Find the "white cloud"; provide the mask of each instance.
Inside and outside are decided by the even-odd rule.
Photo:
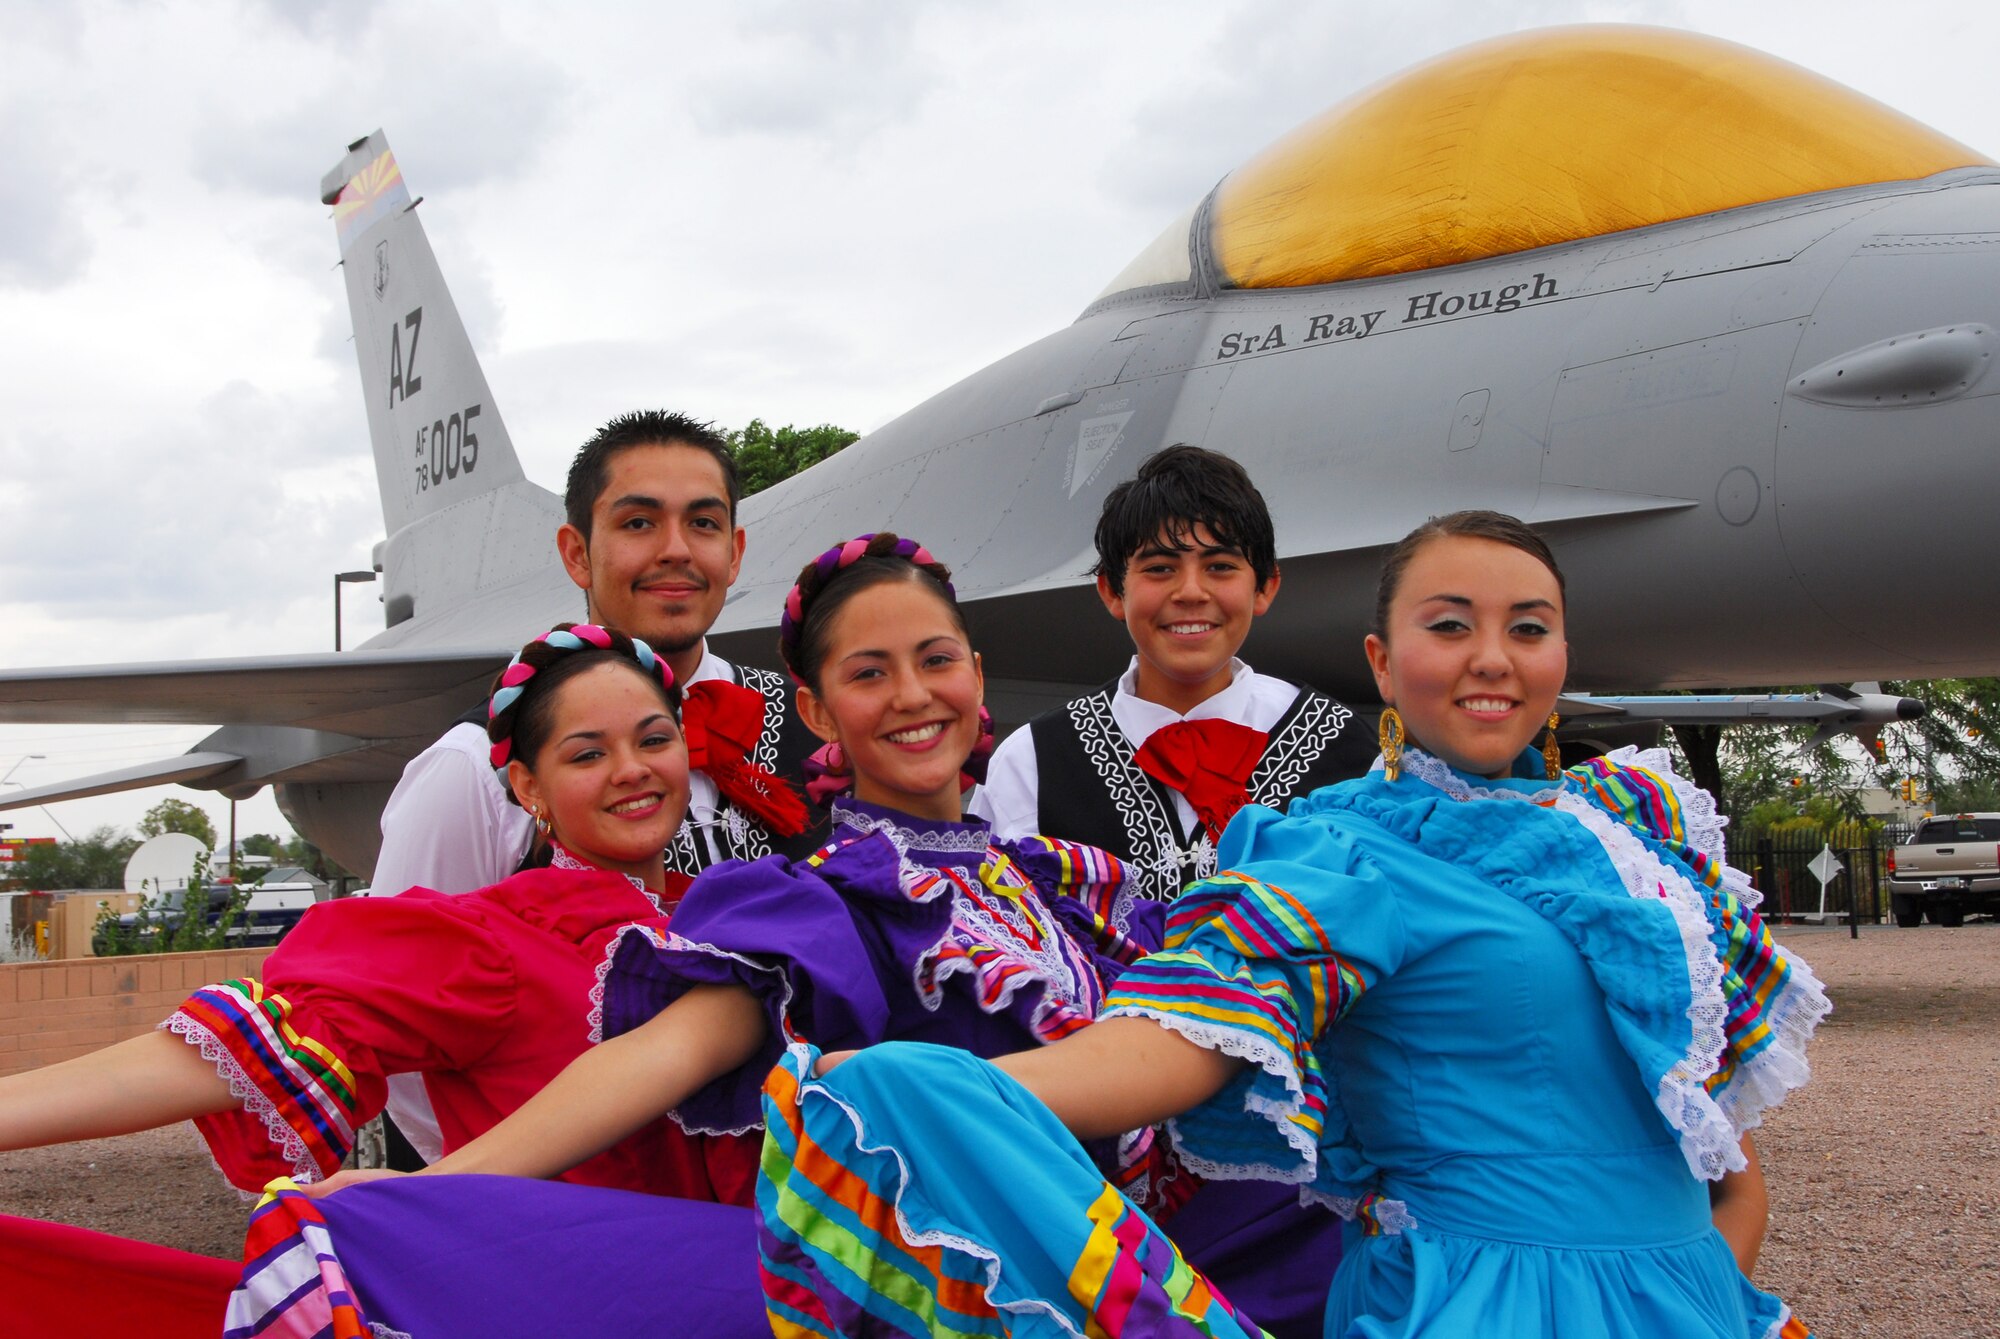
[[[693,84],[692,112],[697,126],[721,134],[805,135],[851,148],[855,140],[883,127],[910,120],[938,81],[938,71],[919,39],[927,11],[912,0],[781,0],[740,6],[733,11],[733,42],[714,58],[700,62]]]
[[[0,177],[0,279],[0,285],[45,290],[59,288],[80,275],[91,250],[88,236],[77,224],[77,197],[72,174],[67,170],[58,144],[52,139],[44,117],[35,114],[24,99],[0,101],[0,121],[9,126],[9,154],[5,172]]]

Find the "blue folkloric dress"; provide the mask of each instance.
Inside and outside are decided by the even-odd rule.
[[[1348,1218],[1344,1258],[1330,1281],[1326,1335],[1759,1338],[1807,1333],[1782,1303],[1751,1286],[1710,1221],[1709,1184],[1742,1163],[1740,1136],[1807,1074],[1803,1046],[1829,1006],[1810,970],[1770,940],[1747,878],[1725,864],[1720,820],[1709,798],[1673,774],[1665,754],[1622,751],[1549,781],[1470,779],[1417,752],[1394,783],[1378,772],[1298,800],[1288,815],[1246,808],[1226,831],[1220,874],[1189,889],[1171,908],[1165,949],[1126,970],[1110,993],[1106,1016],[1138,1015],[1249,1063],[1221,1093],[1169,1125],[1182,1158],[1206,1176],[1281,1179]],[[1257,1333],[1253,1306],[1210,1285],[1023,1087],[965,1053],[892,1042],[811,1079],[811,1047],[795,1047],[767,1084],[766,1182],[759,1189],[770,1313],[779,1334],[1112,1336]]]
[[[1139,950],[1109,920],[1122,887],[1123,864],[1097,849],[1038,837],[994,844],[984,823],[930,823],[854,801],[835,807],[833,840],[809,859],[722,863],[697,878],[667,924],[633,926],[609,951],[592,1012],[606,1037],[635,1029],[699,984],[745,986],[764,1004],[772,1031],[766,1050],[689,1099],[672,1117],[686,1132],[741,1132],[761,1125],[761,1085],[788,1042],[807,1038],[828,1049],[861,1048],[894,1036],[995,1056],[1057,1040],[1089,1024],[1104,1004],[1105,986]],[[266,1202],[251,1230],[255,1256],[289,1266],[248,1270],[230,1317],[232,1332],[282,1335],[295,1314],[304,1334],[342,1323],[432,1339],[450,1335],[668,1333],[716,1337],[769,1332],[758,1268],[757,1215],[748,1209],[494,1177],[454,1176],[368,1182],[317,1203],[286,1191]],[[1143,1202],[1180,1204],[1186,1179],[1149,1131],[1094,1149],[1096,1168]],[[1224,1204],[1189,1241],[1199,1258],[1223,1261],[1224,1275],[1265,1235],[1297,1236],[1298,1212],[1244,1219]],[[325,1282],[300,1291],[307,1274]]]

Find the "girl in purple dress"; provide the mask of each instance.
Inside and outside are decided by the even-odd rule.
[[[767,1333],[751,1213],[725,1222],[713,1206],[575,1192],[511,1178],[550,1177],[666,1113],[689,1133],[734,1133],[758,1127],[761,1083],[790,1038],[840,1050],[891,1038],[925,1040],[993,1057],[1056,1041],[1089,1025],[1116,975],[1160,929],[1112,923],[1124,867],[1103,851],[1046,838],[996,844],[984,823],[964,821],[959,800],[990,731],[982,706],[983,680],[944,567],[915,542],[884,533],[848,541],[807,565],[787,599],[780,648],[797,682],[801,718],[826,741],[812,789],[833,804],[833,840],[810,859],[721,864],[695,880],[668,927],[635,927],[609,953],[602,983],[598,1044],[507,1120],[422,1173],[384,1183],[382,1173],[345,1173],[318,1205],[284,1194],[267,1211],[298,1215],[299,1239],[264,1233],[261,1259],[301,1258],[287,1243],[312,1242],[311,1259],[344,1264],[355,1319],[429,1337],[503,1326],[545,1334],[672,1325],[679,1333]],[[1267,1268],[1271,1236],[1299,1243],[1299,1212],[1266,1213],[1287,1191],[1262,1200],[1193,1204],[1186,1250],[1222,1274]],[[1148,1129],[1097,1142],[1092,1155],[1125,1193],[1167,1215],[1193,1191]],[[295,1292],[296,1272],[260,1280],[254,1259],[231,1323],[264,1333],[272,1306],[328,1312],[326,1298]],[[702,1256],[662,1273],[662,1243],[688,1243],[687,1209],[704,1213]],[[449,1248],[434,1258],[409,1245],[422,1234],[385,1225],[425,1216],[450,1225]],[[1300,1329],[1317,1332],[1317,1299],[1307,1297]],[[1308,1254],[1333,1240],[1325,1231],[1303,1233]]]

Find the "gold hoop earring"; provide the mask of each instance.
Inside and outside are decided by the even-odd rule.
[[[535,826],[544,840],[553,840],[553,831],[551,822],[538,807],[529,811]]]
[[[1562,772],[1559,743],[1555,732],[1561,718],[1553,711],[1548,720],[1546,733],[1542,748],[1547,780],[1558,780]]]
[[[1406,734],[1399,714],[1393,706],[1385,706],[1380,716],[1378,736],[1386,780],[1393,782],[1400,777],[1400,766]]]

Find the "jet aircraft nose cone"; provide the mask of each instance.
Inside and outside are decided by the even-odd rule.
[[[1819,191],[1923,177],[1992,160],[1836,82],[1761,52],[1700,34],[1644,26],[1589,25],[1518,33],[1467,46],[1389,78],[1328,110],[1250,160],[1216,187],[1212,217],[1213,254],[1224,286],[1263,288],[1315,285],[1467,262]]]

